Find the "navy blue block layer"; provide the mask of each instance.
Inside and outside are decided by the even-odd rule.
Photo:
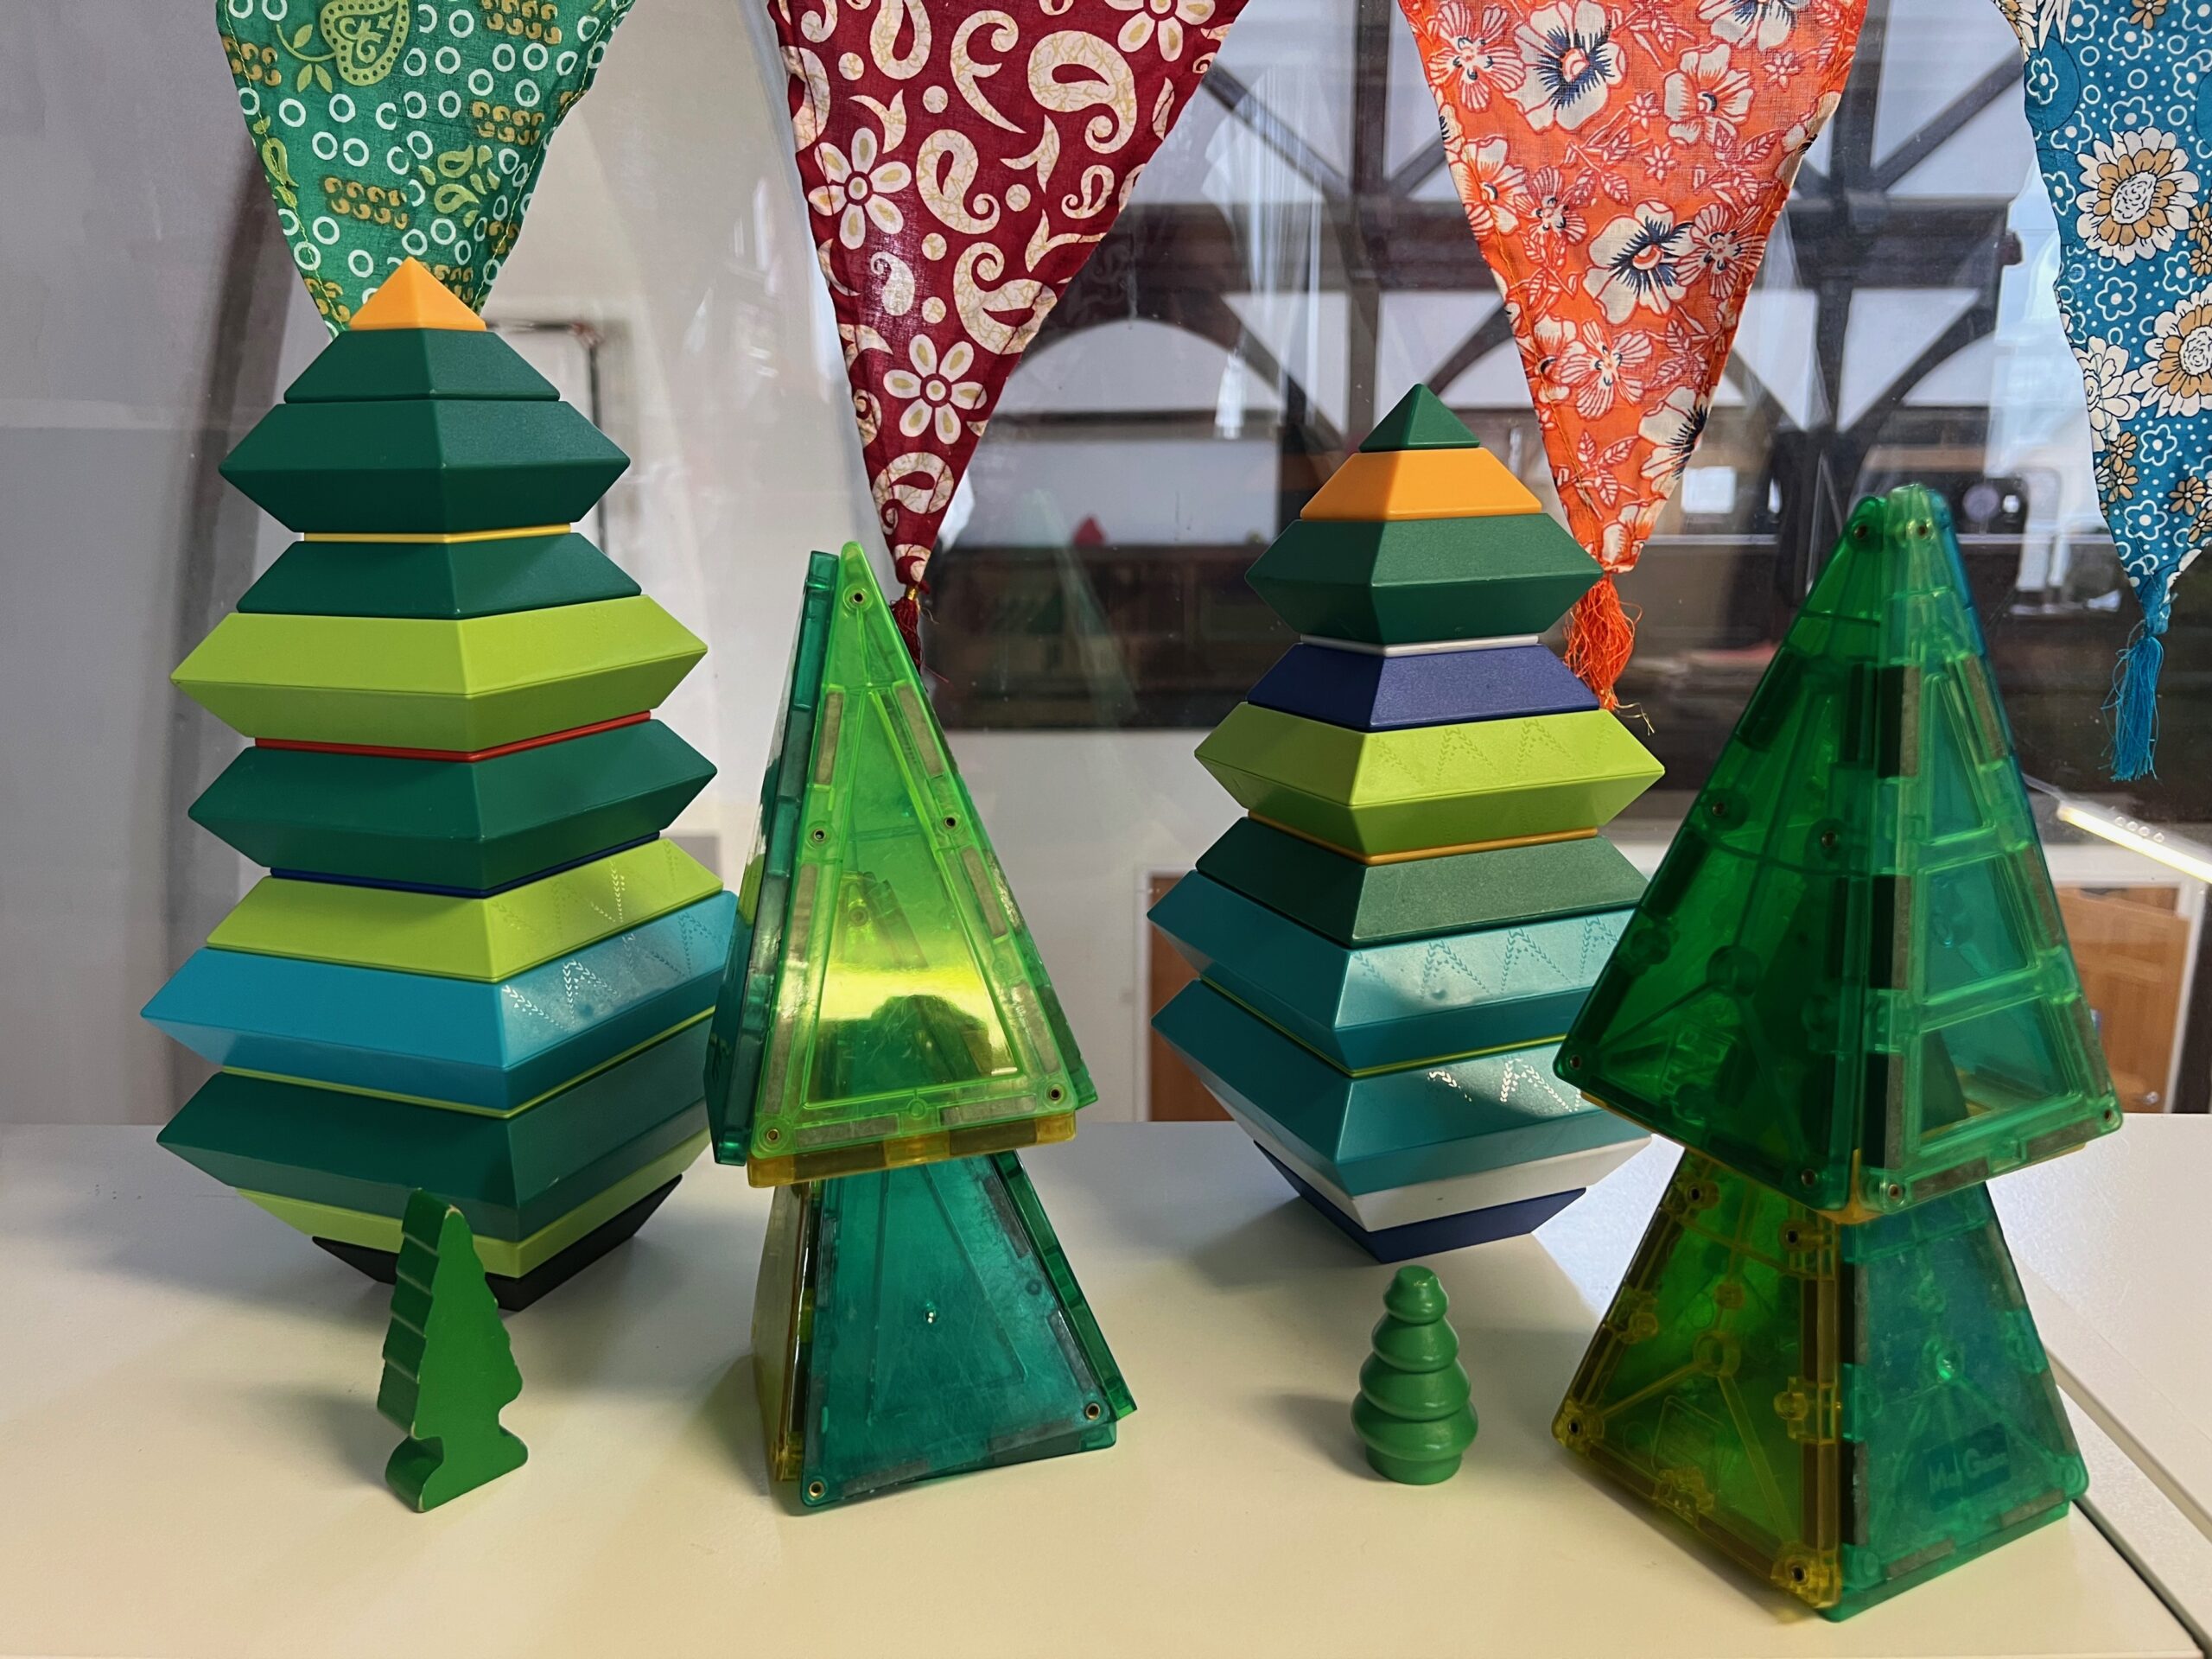
[[[1292,648],[1249,693],[1247,700],[1260,706],[1344,728],[1370,731],[1583,711],[1599,707],[1596,697],[1550,651],[1539,644],[1388,657],[1302,643]]]
[[[1579,1198],[1585,1189],[1541,1196],[1463,1213],[1371,1231],[1363,1228],[1262,1147],[1257,1148],[1300,1196],[1381,1263],[1395,1263],[1531,1232]]]

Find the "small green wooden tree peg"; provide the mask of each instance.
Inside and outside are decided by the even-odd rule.
[[[1422,1484],[1443,1482],[1458,1471],[1463,1453],[1477,1435],[1477,1420],[1469,1402],[1470,1382],[1458,1361],[1459,1340],[1446,1316],[1448,1298],[1434,1274],[1425,1267],[1401,1268],[1385,1296],[1386,1315],[1372,1331],[1372,1353],[1360,1372],[1360,1393],[1351,1414],[1370,1464],[1380,1473],[1400,1483]]]
[[[500,1409],[518,1397],[523,1383],[468,1225],[461,1211],[433,1195],[416,1189],[405,1210],[378,1407],[379,1412],[410,1432],[386,1465],[386,1482],[416,1510],[425,1511],[512,1471],[526,1461],[526,1446],[499,1422]]]

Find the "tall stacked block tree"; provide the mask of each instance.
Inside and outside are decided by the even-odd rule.
[[[1643,880],[1599,830],[1660,775],[1654,758],[1538,639],[1600,577],[1599,565],[1427,387],[1414,387],[1253,566],[1251,585],[1302,638],[1198,750],[1198,759],[1248,811],[1151,912],[1198,976],[1154,1020],[1296,1191],[1379,1260],[1397,1260],[1530,1230],[1630,1154],[1640,1140],[1552,1077],[1552,1052],[1622,931]]]
[[[270,870],[146,1007],[148,1018],[222,1067],[163,1130],[162,1143],[372,1276],[392,1279],[409,1193],[424,1188],[461,1209],[500,1301],[523,1306],[634,1232],[706,1143],[699,1079],[713,995],[737,907],[716,878],[660,834],[713,774],[712,766],[649,714],[706,649],[572,526],[620,475],[627,459],[418,263],[396,270],[224,463],[225,476],[300,537],[174,674],[184,692],[253,741],[193,804],[194,820]]]
[[[1559,1075],[1611,1109],[1689,1148],[1556,1417],[1557,1437],[1630,1490],[1682,1519],[1717,1548],[1833,1618],[1846,1617],[2061,1516],[2087,1479],[1984,1182],[2117,1128],[2121,1116],[2070,954],[1945,508],[1923,488],[1862,503],[1788,633],[1558,1054]]]

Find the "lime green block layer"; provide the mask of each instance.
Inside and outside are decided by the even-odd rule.
[[[706,1147],[708,1136],[702,1129],[668,1154],[527,1237],[516,1242],[476,1233],[474,1243],[486,1272],[505,1277],[522,1277],[686,1170]],[[307,1236],[396,1253],[400,1244],[401,1218],[240,1188],[239,1195]]]
[[[1611,713],[1599,710],[1369,733],[1344,728],[1248,703],[1238,705],[1196,751],[1198,760],[1239,803],[1258,816],[1361,855],[1411,852],[1602,827],[1658,779],[1662,768]]]
[[[483,749],[608,720],[655,707],[705,653],[706,645],[648,597],[639,596],[459,620],[232,613],[172,674],[173,683],[223,721],[248,737],[461,751]]]
[[[215,948],[496,982],[719,892],[718,878],[671,842],[657,840],[487,898],[475,899],[275,877],[263,879],[210,934],[207,944]]]

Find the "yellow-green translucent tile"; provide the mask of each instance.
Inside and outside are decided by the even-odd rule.
[[[662,1158],[601,1192],[585,1204],[522,1241],[508,1241],[476,1234],[474,1242],[486,1272],[504,1277],[521,1277],[615,1217],[687,1168],[707,1146],[703,1129]],[[400,1219],[239,1188],[239,1195],[308,1236],[396,1253],[400,1243]]]
[[[1198,759],[1238,802],[1258,816],[1363,855],[1408,852],[1602,827],[1661,776],[1660,765],[1611,713],[1599,710],[1363,733],[1246,703],[1238,705],[1197,749]]]
[[[655,707],[705,653],[706,645],[647,596],[638,596],[460,620],[238,613],[227,616],[172,674],[174,683],[227,724],[248,737],[471,752],[590,724]]]
[[[475,899],[272,877],[261,880],[208,937],[212,947],[474,980],[499,982],[720,891],[718,878],[671,842],[657,840],[487,898]]]

